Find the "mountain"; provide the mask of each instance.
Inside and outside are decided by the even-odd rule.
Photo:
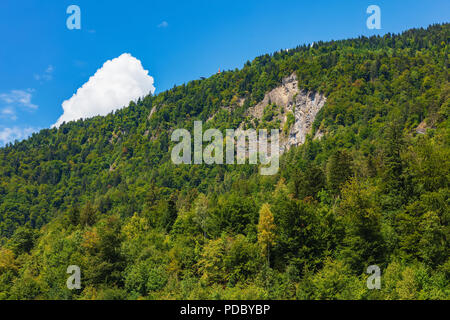
[[[59,128],[45,129],[24,141],[8,145],[0,150],[0,299],[381,299],[448,299],[450,292],[449,228],[450,108],[448,72],[450,23],[412,30],[399,34],[316,43],[257,57],[239,70],[221,72],[206,79],[195,80],[154,96],[148,96],[110,115],[62,124]],[[174,146],[170,136],[177,128],[193,132],[194,121],[202,121],[204,129],[280,129],[280,167],[275,175],[259,175],[259,165],[174,164],[170,157]],[[66,286],[69,265],[79,266],[81,271],[81,289],[69,290]],[[366,284],[368,267],[373,265],[381,271],[381,290],[370,290]]]

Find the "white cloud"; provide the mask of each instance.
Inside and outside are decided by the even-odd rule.
[[[10,107],[12,106],[8,106],[4,108],[0,111],[1,116],[0,117],[3,118],[8,118],[12,120],[17,120],[17,116],[15,112],[14,108]]]
[[[26,90],[12,90],[8,93],[0,93],[0,100],[10,108],[17,106],[20,106],[25,107],[29,109],[36,109],[39,107],[31,102],[32,98],[32,93],[35,91],[32,89],[28,89]]]
[[[49,65],[45,71],[41,74],[34,74],[34,78],[39,81],[43,82],[44,81],[48,81],[52,80],[53,76],[54,67],[51,65]]]
[[[12,128],[5,127],[7,128],[1,128],[0,131],[0,145],[4,145],[9,142],[13,142],[16,140],[22,140],[28,138],[33,132],[37,132],[38,130],[39,129],[29,127],[23,128],[21,128],[16,126]]]
[[[168,22],[167,21],[163,21],[156,27],[160,28],[164,28],[168,27]]]
[[[148,71],[143,69],[141,62],[126,52],[117,58],[106,61],[103,65],[70,99],[63,102],[62,105],[64,112],[54,126],[58,126],[65,122],[92,117],[99,115],[106,115],[112,111],[128,106],[129,102],[155,92],[154,78],[148,75]]]

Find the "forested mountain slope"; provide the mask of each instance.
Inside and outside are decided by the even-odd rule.
[[[27,140],[0,148],[0,299],[111,299],[115,298],[204,299],[293,299],[448,299],[450,295],[449,224],[450,124],[448,118],[450,112],[448,75],[450,24],[406,31],[401,34],[318,43],[259,57],[238,70],[223,72],[202,80],[195,80],[154,96],[148,96],[108,116],[67,123],[57,128],[43,130]],[[271,176],[260,176],[255,165],[174,165],[170,159],[171,133],[176,128],[192,129],[194,120],[203,120],[203,128],[280,128],[287,134],[291,130],[293,114],[272,102],[265,104],[260,118],[252,117],[250,110],[262,102],[267,94],[294,73],[300,91],[325,96],[326,102],[317,114],[304,143],[283,153],[278,174]],[[66,287],[68,265],[79,265],[82,271],[82,289],[70,291]],[[382,270],[382,290],[368,290],[366,268],[377,264]]]

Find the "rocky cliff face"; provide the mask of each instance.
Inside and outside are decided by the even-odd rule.
[[[312,125],[319,111],[324,105],[326,101],[326,97],[318,93],[300,90],[296,75],[293,74],[283,79],[281,85],[266,93],[263,100],[255,106],[251,107],[247,110],[246,116],[251,119],[255,120],[257,119],[260,124],[263,119],[266,108],[270,108],[276,111],[273,116],[271,122],[278,122],[280,125],[280,153],[287,151],[293,146],[297,146],[304,143],[307,135],[311,133]],[[319,139],[325,134],[319,130],[315,134],[314,139]],[[236,104],[242,106],[246,99],[242,98]],[[232,113],[233,106],[222,107]],[[243,130],[245,121],[240,124],[239,128]],[[215,113],[207,120],[210,121],[215,117]],[[292,120],[286,125],[289,116]],[[256,128],[256,122],[252,122]]]
[[[295,74],[292,75],[283,79],[281,85],[266,93],[264,99],[259,103],[255,106],[249,109],[249,115],[250,115],[258,119],[262,118],[265,107],[271,104],[274,104],[287,110],[292,111],[294,104],[296,95],[299,93],[298,84],[297,78]]]
[[[281,135],[280,140],[280,151],[283,152],[287,150],[291,147],[300,145],[304,143],[307,135],[311,132],[312,126],[318,112],[324,105],[326,101],[325,97],[319,93],[309,92],[303,90],[299,90],[297,76],[294,74],[284,79],[281,85],[267,93],[262,101],[254,107],[249,108],[248,115],[254,118],[261,120],[263,116],[265,108],[272,104],[283,109],[281,113],[275,117],[281,122],[281,129],[283,129],[287,120],[289,112],[293,114],[295,120],[286,133]],[[316,136],[320,138],[321,134]]]
[[[318,112],[324,105],[326,101],[325,97],[317,93],[315,93],[302,91],[294,97],[294,104],[295,108],[294,112],[295,121],[289,133],[287,145],[288,150],[291,146],[295,146],[305,143],[306,135],[310,133],[314,121]]]

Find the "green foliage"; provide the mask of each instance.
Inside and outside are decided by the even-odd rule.
[[[263,255],[267,258],[268,264],[270,260],[270,251],[271,247],[275,244],[275,233],[276,227],[274,223],[274,218],[272,213],[268,204],[266,202],[261,208],[259,213],[258,232],[258,242],[260,246]]]
[[[447,299],[450,295],[449,203],[450,141],[448,63],[449,23],[407,31],[402,34],[316,43],[313,49],[306,45],[257,57],[240,70],[226,71],[203,80],[196,80],[139,101],[106,116],[66,123],[57,128],[43,130],[24,141],[0,148],[0,299]],[[275,176],[260,176],[256,165],[174,165],[170,158],[172,131],[177,128],[192,128],[194,120],[203,120],[205,128],[237,128],[241,125],[258,128],[279,128],[279,108],[269,103],[260,122],[248,117],[247,110],[262,100],[265,94],[295,72],[301,90],[323,93],[328,99],[314,121],[312,135],[319,130],[324,134],[320,140],[308,135],[303,145],[292,148],[280,158],[280,171]],[[366,268],[372,264],[380,266],[382,273],[382,290],[368,290]],[[66,287],[68,265],[79,265],[82,272],[82,290],[71,290]],[[284,132],[286,136],[295,120],[294,115],[288,112]]]
[[[332,154],[327,163],[326,169],[327,173],[327,185],[329,189],[332,193],[337,194],[346,181],[352,176],[352,172],[351,163],[352,160],[350,155],[345,151],[339,150]]]
[[[284,134],[288,134],[292,126],[295,122],[295,117],[293,113],[292,112],[288,112],[286,116],[286,121],[284,125],[283,130]]]

